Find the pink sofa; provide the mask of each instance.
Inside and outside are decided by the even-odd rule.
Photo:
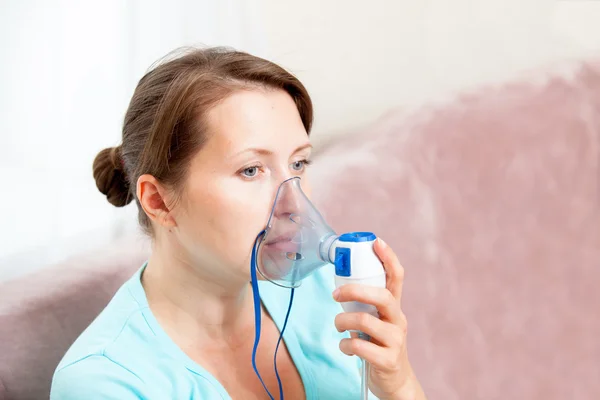
[[[117,245],[75,258],[55,267],[0,284],[0,400],[27,400],[48,399],[51,379],[54,369],[69,346],[109,301],[118,288],[143,263],[148,253],[148,244],[136,238],[127,238]]]
[[[336,230],[372,230],[386,239],[395,249],[407,271],[403,302],[409,321],[409,350],[416,370],[430,399],[600,399],[600,289],[600,62],[586,62],[572,68],[569,74],[537,71],[535,84],[528,77],[469,93],[448,102],[409,113],[394,110],[367,129],[344,137],[320,150],[311,169],[316,203]],[[47,399],[51,375],[63,352],[110,298],[119,285],[141,264],[149,249],[134,238],[106,250],[0,285],[0,400]]]

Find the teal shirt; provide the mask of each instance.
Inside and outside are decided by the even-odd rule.
[[[53,376],[50,400],[144,399],[231,399],[223,386],[200,365],[193,361],[176,345],[159,325],[151,311],[140,279],[145,264],[121,287],[107,306],[73,344],[59,364]],[[349,334],[336,332],[333,318],[344,310],[331,297],[334,287],[333,270],[327,266],[305,279],[294,295],[294,303],[284,335],[284,341],[303,381],[307,399],[360,400],[360,374],[358,358],[344,355],[339,349],[339,341]],[[290,290],[262,280],[259,285],[262,302],[281,331],[289,302]],[[276,391],[273,396],[278,399]]]

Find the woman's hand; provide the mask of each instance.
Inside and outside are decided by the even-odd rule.
[[[343,353],[363,358],[371,364],[369,387],[372,393],[382,400],[409,400],[425,399],[425,396],[409,362],[406,347],[407,325],[406,318],[401,309],[401,298],[404,274],[404,270],[393,250],[378,238],[373,248],[385,267],[387,281],[386,288],[371,287],[358,284],[349,284],[341,286],[333,292],[334,299],[339,302],[357,301],[363,303],[373,305],[377,308],[380,319],[366,313],[357,313],[343,312],[336,316],[335,325],[338,331],[361,331],[371,336],[371,341],[360,339],[353,332],[350,339],[343,339],[340,343],[340,348]]]

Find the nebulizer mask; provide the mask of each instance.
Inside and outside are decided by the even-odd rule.
[[[274,399],[264,383],[256,366],[255,358],[260,338],[261,312],[257,270],[262,278],[282,287],[290,288],[290,301],[287,313],[276,348],[274,358],[274,366],[279,386],[280,399],[283,399],[282,384],[277,371],[276,356],[290,313],[295,289],[299,287],[304,279],[320,268],[328,264],[335,265],[335,283],[338,287],[347,283],[359,283],[372,286],[385,287],[385,271],[373,248],[376,236],[369,232],[353,232],[337,235],[330,227],[302,190],[300,177],[294,177],[284,181],[278,188],[270,215],[265,228],[257,237],[252,253],[251,266],[251,275],[254,298],[255,322],[255,340],[252,361],[254,369],[270,398]],[[366,312],[378,317],[376,307],[356,302],[347,302],[341,304],[345,312]],[[362,398],[367,400],[368,390],[368,364],[362,359]],[[360,338],[370,340],[366,334],[359,333]]]

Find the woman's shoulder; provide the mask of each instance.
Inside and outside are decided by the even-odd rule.
[[[87,399],[118,398],[123,400],[145,398],[143,381],[134,373],[103,354],[91,354],[84,358],[58,368],[53,376],[50,396],[51,400]]]
[[[160,346],[152,328],[148,323],[145,313],[149,310],[146,303],[139,295],[139,271],[120,287],[109,303],[88,327],[80,335],[65,354],[54,372],[51,388],[51,400],[90,399],[88,400],[111,398],[119,399],[160,398],[169,398],[169,395],[160,396],[162,390],[167,390],[168,378],[161,379],[161,371],[166,370],[161,363]]]
[[[51,389],[51,400],[88,399],[123,399],[212,398],[222,398],[217,389],[203,376],[189,369],[189,365],[182,361],[178,353],[172,351],[174,344],[167,342],[155,324],[143,294],[143,289],[137,273],[120,288],[108,305],[72,345],[59,364],[54,373]]]
[[[108,304],[98,315],[92,322],[78,337],[72,344],[57,367],[58,370],[67,365],[75,364],[80,360],[96,355],[106,354],[111,347],[119,344],[121,340],[126,339],[128,331],[127,327],[137,323],[141,315],[142,307],[134,300],[129,290],[129,280],[119,289]]]
[[[90,381],[102,383],[91,385],[100,390],[104,390],[101,385],[105,382],[113,382],[116,375],[128,382],[128,378],[135,383],[136,375],[129,366],[128,359],[136,360],[135,353],[143,354],[142,344],[148,342],[139,336],[150,335],[151,331],[146,325],[143,313],[145,307],[139,304],[130,291],[131,279],[123,284],[113,297],[109,303],[71,345],[59,363],[54,374],[52,387],[54,393],[60,393],[62,387],[66,384],[75,391],[85,382]],[[61,395],[53,398],[69,399],[74,397]],[[89,390],[89,387],[82,386],[82,390]],[[101,375],[104,379],[97,379]]]

